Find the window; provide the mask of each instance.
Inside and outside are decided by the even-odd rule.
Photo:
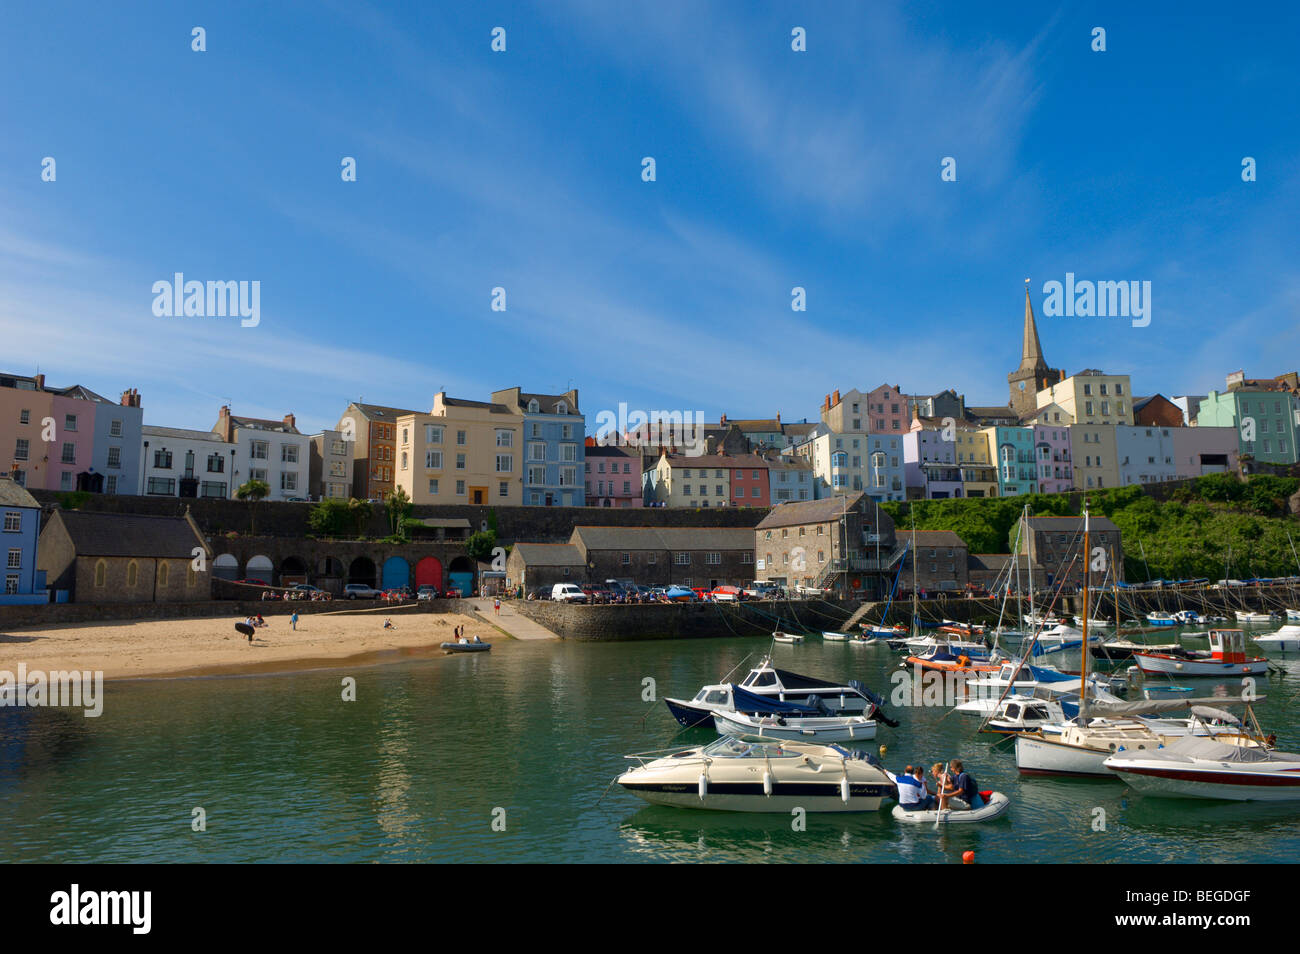
[[[706,565],[721,565],[721,552],[710,552],[706,554]]]
[[[6,511],[4,517],[4,532],[21,532],[22,528],[22,515],[20,511]]]
[[[29,460],[29,439],[17,439],[16,443],[14,456],[16,460]]]
[[[530,442],[528,446],[528,459],[531,461],[545,461],[545,444],[541,442]]]
[[[201,485],[201,496],[208,498],[225,498],[227,495],[227,485],[223,482],[204,481]]]
[[[168,584],[169,574],[169,565],[164,561],[160,561],[157,570],[157,584],[164,587]]]
[[[259,460],[264,460],[268,459],[269,444],[265,441],[252,441],[250,444],[250,459]]]
[[[464,430],[458,430],[456,436],[456,442],[457,446],[465,446],[467,443],[467,432]]]
[[[259,480],[265,482],[267,479],[268,471],[264,468],[250,468],[249,477],[250,480]]]
[[[146,493],[152,495],[174,495],[175,491],[175,479],[150,477],[147,482]]]
[[[64,427],[65,431],[69,431],[73,432],[77,431],[77,416],[75,415],[69,414],[65,416],[65,423]]]
[[[207,459],[207,472],[212,473],[224,473],[224,455],[217,453],[209,455]]]
[[[577,445],[572,443],[565,443],[560,445],[560,460],[567,463],[572,462],[576,462],[577,456]]]
[[[409,427],[403,427],[401,434],[402,434],[401,441],[403,445],[409,444]]]
[[[506,448],[513,447],[513,431],[498,429],[495,434],[496,438],[496,446]]]
[[[20,425],[26,425],[30,423],[30,409],[22,409],[20,412]]]
[[[61,462],[65,464],[76,464],[76,444],[69,442],[63,442],[62,447]]]
[[[577,486],[577,467],[561,467],[559,471],[559,486],[566,487]]]
[[[463,452],[456,455],[456,462],[455,469],[460,470],[466,470],[466,456]]]
[[[109,432],[111,437],[122,437],[122,421],[119,419],[113,419],[110,424],[110,428]]]
[[[499,484],[499,497],[509,497],[509,483],[505,481],[501,481]]]
[[[7,568],[12,569],[20,569],[22,566],[22,548],[10,548],[8,552],[7,564]]]
[[[496,457],[496,473],[511,473],[513,470],[513,454],[498,454]]]
[[[426,469],[435,469],[440,470],[443,466],[443,459],[442,452],[438,450],[426,450],[425,465]]]
[[[118,447],[111,447],[108,449],[107,462],[107,467],[117,469],[121,469],[121,449]]]
[[[281,472],[280,486],[282,491],[295,491],[298,489],[297,482],[298,473],[292,471]]]
[[[428,481],[428,494],[435,496],[439,494],[439,478],[430,478]]]
[[[530,466],[528,469],[528,484],[545,484],[545,468],[538,466]]]
[[[136,561],[132,560],[128,565],[126,577],[126,585],[129,587],[136,587],[138,580],[138,565]]]
[[[691,561],[691,557],[689,552],[679,552],[674,554],[674,563],[677,565],[690,565]]]
[[[19,590],[19,577],[16,575],[7,575],[5,583],[5,594],[10,595],[17,594]]]
[[[285,463],[298,463],[299,459],[299,446],[292,444],[282,444],[282,449],[281,460]]]
[[[425,425],[425,441],[429,444],[442,444],[444,428],[440,425]]]
[[[463,480],[456,480],[455,491],[457,496],[466,496],[466,482]]]
[[[408,469],[409,465],[407,451],[403,450],[401,453],[400,462],[400,469],[404,471]]]
[[[98,588],[106,586],[106,563],[103,559],[99,559],[95,565],[94,580],[94,586]]]

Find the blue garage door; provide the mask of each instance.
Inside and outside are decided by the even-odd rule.
[[[382,574],[382,588],[386,590],[410,585],[410,568],[406,560],[400,557],[390,557],[384,564]]]

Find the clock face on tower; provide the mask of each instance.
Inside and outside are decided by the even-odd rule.
[[[1024,391],[1025,389],[1025,382],[1021,380],[1018,384],[1018,386],[1019,390]]]

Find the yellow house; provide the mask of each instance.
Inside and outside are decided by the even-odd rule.
[[[1122,486],[1115,425],[1082,424],[1073,426],[1069,429],[1073,462],[1074,488],[1082,490]]]
[[[1040,409],[1054,403],[1077,424],[1114,425],[1133,425],[1132,394],[1129,375],[1108,375],[1096,370],[1084,370],[1037,393],[1037,405]]]
[[[453,399],[439,391],[430,414],[408,414],[397,418],[397,465],[394,483],[405,490],[414,504],[522,504],[522,458],[523,414],[503,404]]]
[[[983,429],[962,420],[957,426],[955,432],[957,463],[962,472],[963,492],[964,497],[995,497],[999,495],[997,473],[990,450],[990,437],[987,431],[996,432],[996,428]]]

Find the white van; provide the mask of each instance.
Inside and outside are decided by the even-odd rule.
[[[553,601],[573,603],[587,603],[587,597],[580,587],[571,583],[558,583],[553,586],[551,597]]]

